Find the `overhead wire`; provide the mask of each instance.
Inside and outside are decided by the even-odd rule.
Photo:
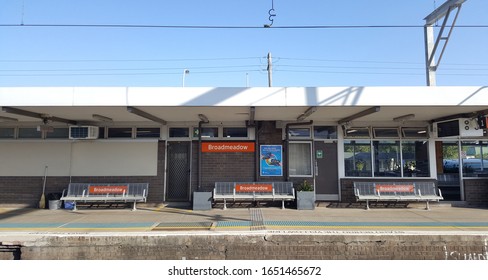
[[[156,28],[179,29],[261,29],[267,27],[259,26],[249,26],[203,25],[151,25],[129,24],[0,24],[0,27],[49,27],[72,28]],[[296,26],[275,26],[266,29],[345,29],[390,28],[424,28],[424,25],[298,25]],[[488,25],[484,24],[478,25],[456,25],[456,28],[488,28]]]

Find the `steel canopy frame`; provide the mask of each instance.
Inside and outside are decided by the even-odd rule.
[[[436,86],[436,71],[439,65],[448,42],[458,17],[462,4],[467,0],[448,0],[424,19],[427,22],[424,26],[425,48],[426,60],[426,78],[428,86]],[[452,23],[449,27],[449,31],[447,36],[443,36],[451,12],[457,9],[455,16]],[[444,19],[440,30],[436,40],[434,33],[434,23],[441,18],[445,18]],[[435,55],[442,39],[444,42],[437,63],[435,61]]]

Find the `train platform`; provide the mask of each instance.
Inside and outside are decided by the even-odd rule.
[[[282,209],[275,207],[242,207],[223,209],[216,208],[206,211],[195,211],[182,207],[167,205],[156,207],[139,207],[137,211],[126,208],[117,209],[107,208],[80,208],[76,211],[62,209],[0,208],[0,235],[8,233],[32,233],[119,232],[187,232],[203,231],[210,232],[251,231],[304,231],[311,230],[315,232],[326,231],[409,231],[462,232],[478,232],[484,234],[488,231],[488,208],[453,207],[449,204],[440,204],[427,211],[421,207],[393,208],[374,208],[367,210],[358,207],[354,208],[343,208],[317,207],[313,210]]]

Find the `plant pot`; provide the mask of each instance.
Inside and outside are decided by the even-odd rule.
[[[315,195],[314,191],[301,191],[297,192],[297,209],[300,210],[314,210],[315,208]]]

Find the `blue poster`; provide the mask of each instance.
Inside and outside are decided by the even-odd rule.
[[[283,173],[282,145],[260,145],[260,176],[283,176]]]

